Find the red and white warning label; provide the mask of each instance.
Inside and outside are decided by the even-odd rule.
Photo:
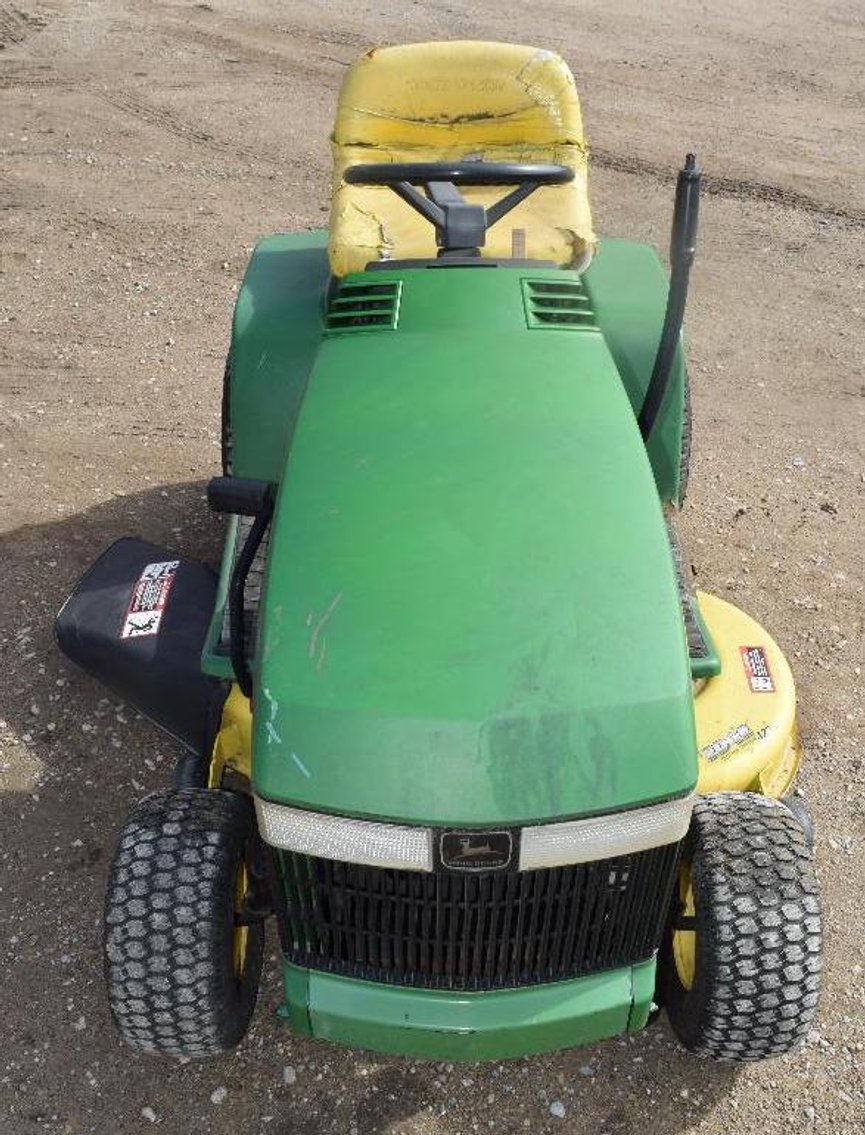
[[[760,646],[740,646],[740,652],[747,680],[752,692],[757,693],[770,693],[775,692],[775,687],[764,648]]]
[[[158,634],[165,607],[180,560],[152,563],[145,566],[132,591],[120,637],[125,638],[139,637]]]

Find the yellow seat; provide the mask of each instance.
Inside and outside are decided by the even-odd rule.
[[[364,269],[370,261],[436,256],[435,229],[387,187],[346,186],[342,175],[349,165],[374,162],[453,161],[473,157],[491,161],[549,162],[570,166],[576,172],[573,183],[540,188],[488,231],[484,257],[546,259],[568,268],[586,260],[594,244],[587,190],[587,156],[578,97],[573,77],[561,58],[550,52],[522,46],[467,41],[408,45],[370,51],[350,68],[342,85],[333,135],[334,176],[329,251],[332,272],[337,276]],[[501,187],[460,187],[465,199],[488,207],[508,190]]]

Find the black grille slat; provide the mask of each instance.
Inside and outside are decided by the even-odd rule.
[[[594,960],[603,956],[603,945],[604,939],[611,922],[611,911],[613,904],[608,888],[617,886],[618,872],[618,861],[612,861],[605,880],[604,864],[599,865],[595,882],[597,906],[595,916],[591,921],[588,951],[590,958]]]
[[[592,919],[597,917],[596,873],[596,864],[589,864],[585,870],[585,882],[580,896],[581,902],[576,908],[566,928],[563,949],[563,957],[576,956],[584,958],[587,966],[591,967],[591,959],[586,956],[590,932],[592,928]]]
[[[514,983],[518,983],[521,971],[520,958],[521,950],[524,940],[524,928],[526,917],[526,909],[528,902],[529,885],[532,877],[524,872],[511,876],[518,880],[518,897],[516,902],[515,919],[512,938],[509,944],[510,952],[509,976]]]
[[[460,946],[462,931],[462,922],[467,912],[464,899],[458,894],[464,889],[466,882],[465,878],[456,879],[448,897],[445,919],[447,929],[446,962],[446,970],[450,983],[458,982],[460,975]]]
[[[639,921],[643,902],[646,896],[646,892],[650,893],[649,881],[645,876],[647,864],[640,859],[633,868],[634,881],[628,880],[638,895],[637,901],[634,907],[634,916],[630,924],[626,922],[617,921],[612,924],[606,948],[612,953],[619,954],[623,952],[625,941],[632,927],[641,923]]]
[[[494,974],[507,983],[508,967],[509,949],[512,933],[512,925],[514,913],[515,886],[516,876],[511,874],[504,876],[504,893],[501,911],[502,919],[499,936],[499,947]]]
[[[558,972],[563,964],[564,940],[570,906],[570,893],[575,882],[573,874],[561,868],[554,869],[559,875],[559,883],[557,901],[551,904],[551,917],[554,912],[555,924],[554,930],[548,951],[549,956],[548,965],[550,973]]]
[[[561,868],[554,868],[545,872],[547,889],[549,900],[544,905],[543,918],[539,935],[539,943],[536,964],[538,974],[547,975],[549,962],[549,947],[551,943],[551,936],[553,913],[556,908],[556,902],[552,897],[562,890],[563,885]]]
[[[490,987],[493,983],[496,972],[496,952],[497,944],[501,936],[501,923],[504,916],[504,907],[502,901],[506,877],[498,874],[486,878],[489,896],[490,929],[488,933],[485,951],[484,979],[483,986]]]
[[[531,899],[528,914],[528,924],[523,946],[522,959],[522,968],[524,972],[529,973],[534,971],[537,965],[538,941],[537,928],[541,910],[545,885],[549,872],[531,872]]]
[[[614,917],[613,902],[609,898],[605,905],[603,922],[599,926],[593,944],[598,957],[607,956],[611,951],[612,940],[617,931],[620,921]],[[632,868],[630,864],[626,864],[622,869],[611,868],[611,876],[607,886],[619,885],[625,888],[632,871],[639,876],[639,868]],[[621,880],[621,884],[610,881],[615,870],[616,878]],[[619,874],[620,870],[627,874]]]
[[[678,844],[603,861],[522,872],[422,873],[368,867],[279,851],[284,894],[288,959],[306,967],[386,983],[456,990],[481,990],[557,981],[643,961],[656,951],[670,901],[678,858]]]
[[[624,944],[623,942],[623,949],[633,948],[634,936],[634,926],[639,924],[649,916],[651,912],[644,893],[639,895],[635,911],[635,918],[633,923],[628,929],[629,931]]]
[[[634,927],[643,923],[652,913],[645,894],[640,894],[638,897],[635,910],[635,917],[631,925],[628,929],[629,931],[623,946],[623,950],[633,949],[635,941],[635,932]]]
[[[460,941],[459,973],[463,980],[468,980],[471,965],[470,946],[473,920],[477,917],[477,896],[476,879],[472,877],[467,877],[464,882],[464,907],[462,913],[462,923]]]
[[[405,907],[407,928],[405,962],[405,972],[408,973],[420,969],[421,915],[421,902],[423,891],[422,886],[424,879],[415,873],[408,881],[405,899]]]

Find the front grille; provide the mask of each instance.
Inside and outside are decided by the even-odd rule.
[[[376,868],[277,851],[282,883],[283,947],[289,960],[301,966],[379,982],[453,990],[481,990],[560,981],[649,959],[657,948],[670,899],[678,853],[677,844],[599,862],[523,872],[466,874],[428,873]]]

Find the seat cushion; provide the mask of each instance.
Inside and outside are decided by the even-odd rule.
[[[435,257],[435,229],[387,187],[346,186],[342,176],[347,166],[366,162],[453,161],[472,157],[490,161],[553,162],[574,168],[575,180],[567,185],[542,187],[489,230],[482,255],[495,258],[519,256],[571,266],[591,250],[594,241],[587,190],[587,154],[576,87],[569,69],[556,54],[527,47],[480,42],[445,42],[371,50],[349,69],[341,90],[333,136],[334,176],[329,249],[332,270],[338,277],[380,259]],[[488,206],[508,192],[507,187],[464,187],[465,199]]]

